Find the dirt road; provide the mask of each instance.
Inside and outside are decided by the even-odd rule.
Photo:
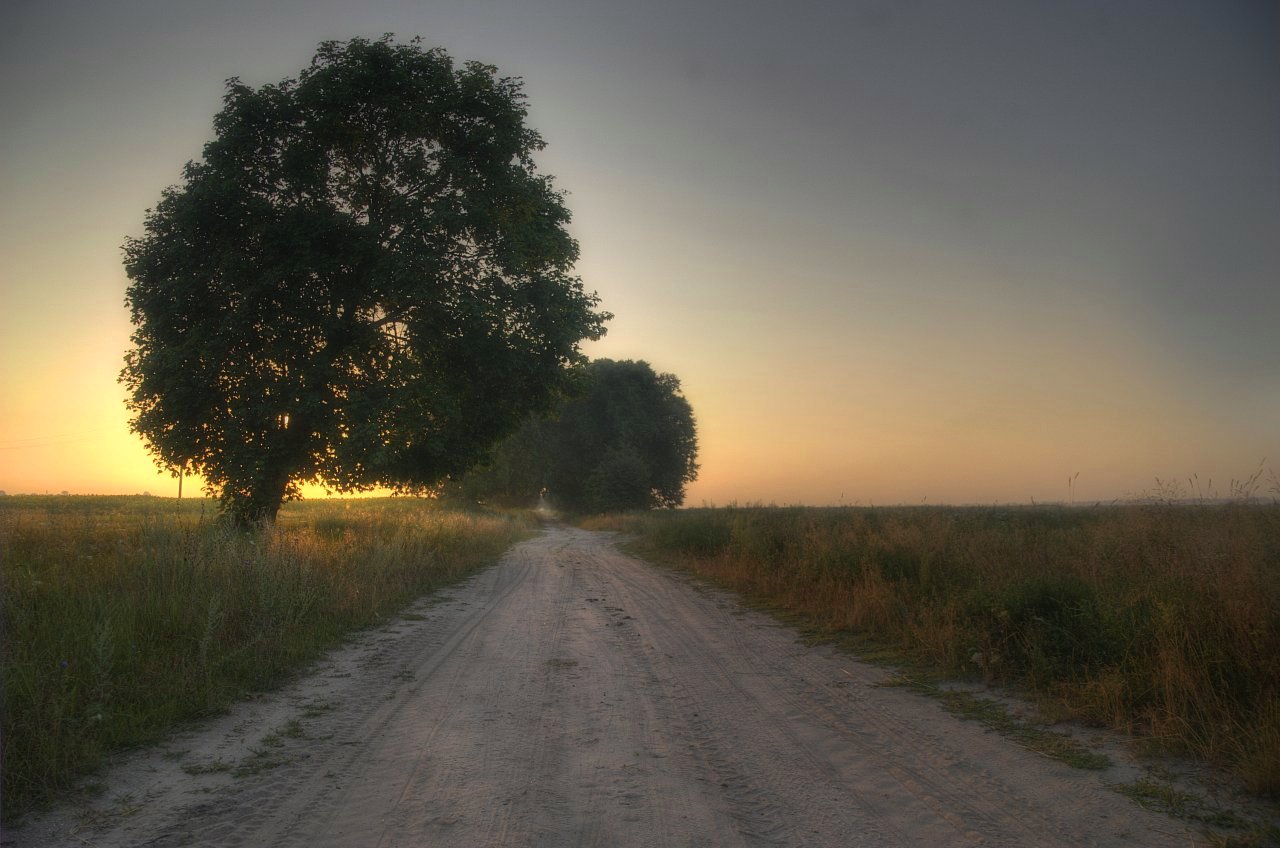
[[[105,775],[106,792],[88,809],[69,807],[5,835],[5,842],[23,846],[582,846],[1160,846],[1193,844],[1179,823],[1141,810],[1103,785],[1114,776],[1072,770],[944,713],[936,703],[897,688],[876,688],[887,672],[796,643],[795,633],[677,575],[619,554],[608,535],[553,526],[435,604],[420,603],[400,621],[342,650],[290,689],[244,705],[208,726],[182,734],[165,749],[135,756]]]

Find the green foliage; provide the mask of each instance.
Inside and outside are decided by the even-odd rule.
[[[530,505],[545,491],[556,505],[577,512],[591,513],[678,506],[683,502],[686,483],[695,479],[698,470],[696,428],[692,410],[675,375],[655,373],[645,361],[593,360],[584,370],[577,394],[562,405],[554,417],[530,419],[512,437],[498,447],[491,461],[462,478],[450,490],[467,498]]]
[[[1046,574],[1031,574],[988,595],[981,592],[971,593],[967,608],[974,622],[981,622],[984,643],[996,647],[1006,665],[1023,670],[1028,680],[1039,689],[1051,689],[1055,681],[1084,676],[1092,669],[1113,667],[1120,658],[1123,644],[1108,625],[1107,612],[1096,588],[1076,575],[1050,572]]]
[[[446,53],[386,39],[325,42],[300,76],[255,90],[232,78],[202,161],[187,163],[182,186],[169,187],[146,219],[144,237],[126,240],[127,299],[135,329],[121,380],[129,390],[133,425],[163,467],[198,471],[240,524],[272,517],[301,481],[316,480],[339,492],[384,485],[420,490],[467,469],[532,413],[548,410],[565,387],[584,338],[598,338],[608,317],[570,272],[579,250],[564,228],[571,217],[551,179],[537,173],[532,157],[544,142],[526,123],[521,83],[477,62],[456,67]]]
[[[526,523],[488,513],[444,509],[435,501],[414,498],[295,503],[282,510],[276,523],[255,533],[235,532],[205,514],[209,502],[132,497],[18,497],[0,498],[0,596],[5,627],[2,728],[3,798],[8,816],[57,795],[113,750],[154,740],[176,724],[218,712],[247,693],[274,686],[354,629],[378,623],[404,605],[493,561],[531,528]]]
[[[586,483],[586,502],[596,512],[619,512],[650,507],[651,494],[650,475],[648,466],[636,450],[628,445],[608,450],[593,470]]]

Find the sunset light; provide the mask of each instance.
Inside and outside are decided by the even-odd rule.
[[[524,77],[532,122],[548,141],[537,162],[564,192],[582,254],[575,270],[615,316],[588,356],[644,360],[679,376],[698,418],[703,467],[686,503],[981,503],[1067,500],[1066,478],[1078,472],[1077,499],[1109,501],[1143,494],[1160,478],[1238,479],[1267,457],[1280,462],[1276,276],[1280,266],[1280,80],[1273,14],[1256,5],[1180,6],[1185,14],[1035,3],[1016,12],[820,4],[808,14],[681,7],[679,28],[646,23],[663,16],[623,6],[561,17],[519,3],[503,10],[383,3],[373,19],[285,5],[263,20],[207,10],[157,20],[143,5],[69,11],[59,4],[23,5],[5,37],[2,265],[0,490],[15,492],[176,494],[177,480],[154,466],[139,438],[129,434],[119,374],[130,331],[120,244],[141,233],[143,214],[206,144],[227,76],[262,85],[303,66],[318,40],[393,30]]]
[[[1273,0],[495,0],[17,1],[0,34],[0,848],[149,845],[470,848],[852,848],[1280,846],[1280,4]]]

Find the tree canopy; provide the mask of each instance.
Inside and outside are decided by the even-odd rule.
[[[522,83],[478,62],[456,66],[446,52],[388,38],[322,43],[311,64],[295,78],[255,89],[231,78],[202,160],[186,164],[181,185],[168,188],[145,218],[145,235],[126,240],[127,302],[135,327],[121,380],[129,391],[133,430],[143,436],[161,467],[199,472],[237,522],[270,519],[302,481],[315,480],[338,492],[380,485],[422,489],[471,466],[531,414],[552,408],[582,357],[579,343],[602,336],[607,315],[571,272],[579,250],[565,228],[571,216],[550,177],[538,173],[532,156],[544,143],[528,125]]]
[[[680,380],[672,374],[656,373],[647,362],[600,359],[586,366],[577,394],[564,402],[553,416],[532,418],[495,450],[492,460],[453,483],[448,490],[464,497],[523,505],[537,501],[543,492],[559,507],[580,512],[603,512],[678,506],[683,503],[686,484],[696,479],[698,467],[696,425],[691,406],[681,392]]]

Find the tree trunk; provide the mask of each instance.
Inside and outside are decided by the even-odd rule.
[[[258,529],[275,522],[293,474],[287,463],[278,461],[272,463],[242,491],[233,491],[224,495],[224,511],[236,528],[244,530]]]

